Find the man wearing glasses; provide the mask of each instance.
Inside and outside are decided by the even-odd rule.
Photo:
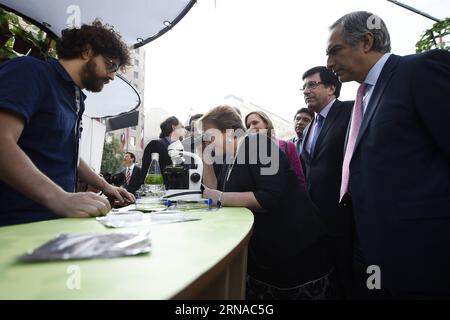
[[[119,67],[129,64],[129,51],[118,34],[110,27],[97,21],[90,25],[83,25],[80,29],[64,29],[57,45],[59,59],[46,62],[29,57],[21,57],[0,64],[0,155],[0,226],[52,219],[59,217],[85,217],[103,215],[112,208],[108,200],[93,193],[84,192],[74,193],[78,177],[82,181],[100,190],[112,200],[122,202],[134,202],[134,197],[124,189],[112,186],[90,169],[88,165],[78,157],[78,145],[81,132],[80,124],[84,106],[84,96],[81,89],[97,92],[101,91],[104,85],[113,79]]]
[[[332,258],[334,262],[335,278],[337,283],[334,285],[339,289],[336,298],[350,297],[352,249],[351,244],[351,224],[350,215],[342,213],[338,202],[341,180],[344,142],[353,104],[353,101],[342,102],[336,99],[340,96],[341,84],[335,74],[325,67],[319,66],[306,71],[302,76],[304,83],[302,89],[304,96],[305,102],[309,110],[315,112],[314,120],[305,130],[301,157],[304,161],[308,191],[314,203],[318,206],[322,220],[327,227],[329,239],[333,249]]]

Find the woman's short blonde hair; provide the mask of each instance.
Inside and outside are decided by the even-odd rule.
[[[247,129],[249,129],[249,127],[247,125],[247,120],[250,115],[255,114],[259,116],[263,121],[266,124],[267,134],[270,137],[275,134],[274,129],[273,123],[267,115],[267,114],[262,111],[253,111],[246,115],[245,120],[245,124]]]

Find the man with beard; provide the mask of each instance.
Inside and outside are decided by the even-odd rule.
[[[57,45],[59,60],[42,61],[29,57],[22,57],[0,64],[0,226],[52,219],[60,217],[87,217],[105,214],[112,208],[109,201],[101,196],[87,192],[74,193],[78,177],[82,181],[102,191],[111,201],[116,200],[122,203],[135,201],[134,197],[124,189],[112,186],[94,172],[78,155],[78,147],[81,131],[80,124],[84,106],[84,96],[81,89],[97,92],[101,91],[104,85],[113,79],[118,68],[129,64],[129,53],[120,36],[111,27],[96,21],[91,25],[84,25],[77,29],[64,29]]]

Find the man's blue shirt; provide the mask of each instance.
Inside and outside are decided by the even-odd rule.
[[[9,111],[22,116],[25,122],[25,126],[18,142],[19,147],[24,151],[38,169],[66,191],[71,192],[75,191],[76,181],[76,170],[78,159],[78,148],[79,134],[78,122],[84,110],[83,93],[80,105],[80,111],[77,115],[77,104],[75,98],[75,84],[63,66],[56,59],[45,62],[29,57],[21,57],[0,64],[0,111]],[[57,216],[44,207],[34,202],[21,193],[14,190],[4,183],[0,181],[0,225],[20,223],[56,218]]]

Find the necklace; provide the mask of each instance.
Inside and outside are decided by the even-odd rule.
[[[234,158],[231,165],[228,165],[227,175],[226,176],[226,180],[224,181],[228,181],[230,177],[232,171],[234,167],[234,165],[236,161],[236,157],[234,157]]]
[[[236,151],[232,161],[231,164],[228,164],[224,179],[222,191],[225,192],[225,188],[226,184],[229,179],[235,164],[237,159],[238,152],[242,143],[242,142],[244,139],[245,138],[240,138],[238,141]]]

